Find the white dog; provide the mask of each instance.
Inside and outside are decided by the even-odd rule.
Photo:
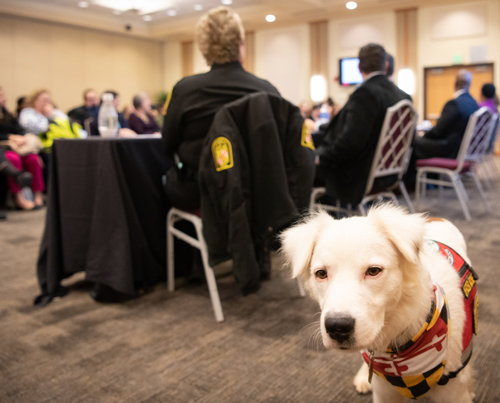
[[[314,214],[282,234],[282,251],[292,269],[293,277],[301,278],[312,296],[318,301],[322,310],[321,331],[324,345],[328,348],[362,352],[365,362],[354,378],[354,384],[359,393],[365,393],[373,389],[373,402],[378,403],[399,402],[425,395],[436,402],[453,403],[471,403],[473,398],[471,364],[467,364],[472,351],[472,333],[475,329],[477,302],[475,282],[476,277],[469,265],[464,238],[454,225],[442,219],[429,219],[417,214],[409,215],[399,207],[385,205],[371,209],[367,217],[357,217],[335,220],[324,211]],[[463,266],[459,275],[452,265]]]

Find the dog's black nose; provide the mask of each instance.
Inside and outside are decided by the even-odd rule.
[[[325,327],[326,331],[331,338],[339,343],[342,343],[350,338],[351,335],[354,330],[355,320],[354,318],[348,315],[338,315],[325,318]]]

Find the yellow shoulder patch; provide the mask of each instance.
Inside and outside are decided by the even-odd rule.
[[[315,150],[315,149],[311,134],[305,122],[304,122],[302,127],[301,144],[302,146]]]
[[[211,147],[215,165],[216,171],[221,171],[233,167],[233,160],[232,147],[230,142],[227,138],[223,137],[217,137],[213,142]]]

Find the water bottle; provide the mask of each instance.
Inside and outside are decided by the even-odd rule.
[[[110,138],[117,137],[118,133],[118,116],[116,111],[113,105],[113,94],[109,93],[105,93],[102,98],[103,101],[100,107],[98,115],[98,127],[100,135],[105,138]]]

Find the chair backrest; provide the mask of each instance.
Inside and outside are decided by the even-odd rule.
[[[91,135],[91,124],[94,120],[94,118],[92,117],[88,117],[90,118],[85,119],[83,123],[84,123],[84,128],[86,132],[87,130],[87,137],[89,138]]]
[[[377,146],[374,156],[370,173],[368,179],[365,194],[369,194],[372,188],[374,180],[377,178],[386,176],[397,175],[400,181],[407,168],[409,160],[411,143],[414,135],[417,118],[417,114],[410,100],[402,100],[387,110]]]
[[[493,118],[494,120],[491,126],[490,138],[488,142],[486,153],[490,154],[494,153],[495,144],[496,144],[500,130],[500,126],[499,122],[500,122],[498,113],[497,115],[496,113]]]
[[[491,132],[492,126],[494,123],[494,116],[487,107],[482,107],[471,115],[468,122],[462,141],[457,157],[458,163],[456,170],[456,172],[461,172],[465,160],[470,161],[476,161],[478,158],[486,153]]]

